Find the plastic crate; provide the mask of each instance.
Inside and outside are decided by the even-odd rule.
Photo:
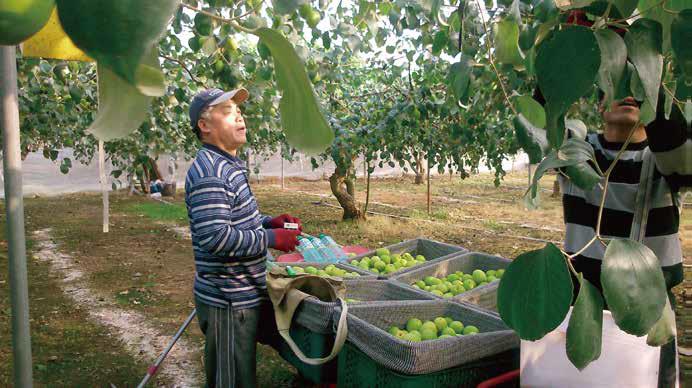
[[[290,332],[292,337],[301,350],[308,356],[313,358],[327,356],[331,350],[334,342],[334,333],[329,329],[321,329],[321,327],[333,327],[333,317],[339,304],[323,302],[316,298],[307,298],[302,302],[295,315]],[[358,279],[346,281],[346,297],[360,300],[360,302],[348,304],[362,305],[374,302],[409,300],[434,299],[414,290],[391,281],[381,280],[366,280]],[[325,364],[316,366],[305,364],[296,357],[283,340],[279,352],[285,360],[292,364],[305,378],[314,383],[327,383],[336,381],[337,359],[333,360]],[[313,330],[309,329],[297,322],[313,322],[320,317],[324,317],[325,323],[313,326]]]
[[[511,350],[467,364],[423,375],[409,375],[398,373],[378,364],[350,343],[346,343],[338,358],[338,388],[360,388],[365,387],[390,388],[419,388],[474,387],[478,384],[492,377],[517,368],[519,364],[519,351],[515,349]]]
[[[380,302],[350,306],[348,313],[348,332],[347,341],[364,353],[375,362],[399,374],[408,375],[430,374],[468,364],[474,363],[479,360],[519,348],[519,339],[515,333],[505,325],[499,317],[470,304],[439,300]],[[441,316],[449,317],[462,322],[465,326],[472,325],[480,330],[480,334],[459,336],[438,340],[414,342],[393,336],[386,331],[392,326],[403,327],[410,318],[415,317],[425,321]]]
[[[440,261],[461,253],[468,252],[468,250],[462,247],[454,245],[423,238],[415,238],[417,239],[407,240],[400,243],[383,247],[388,249],[392,255],[397,254],[409,253],[414,256],[419,255],[425,256],[426,262],[413,267],[403,268],[393,273],[387,274],[378,274],[350,264],[351,260],[359,260],[365,257],[370,257],[376,255],[376,249],[348,259],[344,264],[351,268],[355,268],[377,276],[381,279],[387,279],[399,274],[407,273],[413,270],[426,266],[432,262]]]
[[[393,275],[392,280],[400,282],[409,286],[416,281],[421,280],[428,276],[440,277],[444,277],[459,270],[465,273],[470,273],[477,268],[485,271],[489,270],[506,269],[512,261],[499,257],[476,252],[469,252],[440,261],[400,274]],[[449,298],[454,301],[470,303],[481,307],[484,309],[495,312],[497,311],[497,290],[499,283],[499,279],[483,286],[480,286]],[[426,291],[421,292],[429,294],[435,298],[444,299],[441,297]]]

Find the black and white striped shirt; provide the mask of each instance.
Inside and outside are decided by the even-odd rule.
[[[670,119],[665,119],[660,112],[655,121],[646,127],[647,141],[629,145],[611,174],[602,219],[601,234],[606,237],[629,237],[634,215],[636,197],[639,186],[644,154],[648,147],[653,154],[656,165],[654,173],[649,214],[643,243],[655,253],[661,264],[667,287],[671,288],[682,282],[683,276],[682,264],[683,256],[678,230],[680,221],[679,191],[692,189],[692,132],[679,111],[674,109]],[[588,192],[577,187],[567,178],[558,176],[563,196],[564,221],[566,226],[565,251],[570,254],[579,250],[594,237],[604,181]],[[601,261],[605,251],[603,244],[595,242],[574,260],[575,268],[601,290],[600,273]],[[623,144],[607,142],[602,134],[589,134],[586,140],[592,145],[599,167],[605,172]]]

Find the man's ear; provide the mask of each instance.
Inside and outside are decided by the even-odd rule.
[[[200,135],[203,136],[210,133],[210,128],[208,124],[205,119],[200,118],[197,123],[198,127],[200,130]]]

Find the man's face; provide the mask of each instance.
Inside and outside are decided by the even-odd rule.
[[[614,100],[611,104],[609,110],[605,110],[604,102],[602,102],[601,108],[604,120],[607,124],[622,126],[634,126],[639,121],[640,115],[639,103],[632,97],[628,97],[622,100]]]
[[[232,99],[214,106],[211,110],[209,119],[201,119],[205,122],[200,126],[204,131],[205,127],[209,131],[209,135],[208,139],[214,144],[221,145],[224,150],[231,151],[236,150],[247,142],[245,122],[240,108]]]

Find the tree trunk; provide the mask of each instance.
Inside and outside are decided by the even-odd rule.
[[[556,177],[556,179],[553,185],[553,192],[551,196],[554,198],[556,198],[560,196],[560,187],[559,182]]]
[[[370,173],[366,167],[366,172],[367,176],[366,181],[366,200],[365,205],[363,211],[364,214],[367,214],[370,198],[370,180],[371,176]]]
[[[354,179],[337,166],[334,172],[329,179],[331,190],[334,195],[343,209],[343,220],[361,220],[365,218],[363,213],[357,206],[353,192],[353,180]]]
[[[414,183],[418,185],[423,183],[424,181],[425,167],[423,166],[423,162],[422,158],[419,153],[416,156],[416,164],[415,168],[413,168],[415,175],[415,179]]]

